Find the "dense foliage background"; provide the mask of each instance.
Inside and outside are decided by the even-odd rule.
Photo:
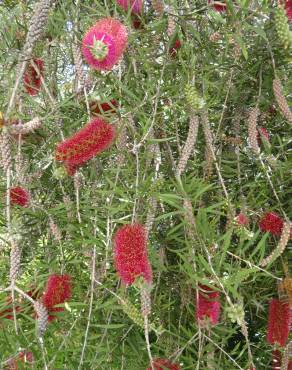
[[[11,184],[26,186],[31,198],[29,207],[11,207],[11,225],[7,225],[5,202],[7,171],[3,170],[0,185],[3,196],[1,221],[1,288],[9,287],[11,232],[21,248],[21,271],[16,284],[23,292],[43,290],[50,273],[66,273],[72,277],[73,294],[56,319],[49,323],[42,343],[36,333],[36,321],[31,302],[16,292],[17,324],[4,313],[10,308],[8,292],[2,292],[0,299],[0,368],[4,368],[7,360],[23,350],[32,351],[35,361],[32,367],[38,369],[147,369],[149,361],[143,329],[137,325],[118,297],[140,309],[140,292],[138,284],[127,288],[121,285],[113,264],[112,239],[117,227],[135,220],[150,227],[148,249],[153,271],[152,312],[148,319],[156,329],[149,332],[152,356],[166,358],[180,364],[182,369],[248,369],[254,363],[257,369],[271,369],[272,346],[265,342],[269,300],[278,295],[278,283],[289,274],[289,256],[291,264],[291,243],[282,255],[266,267],[260,267],[261,260],[276,248],[279,237],[259,230],[259,220],[265,212],[274,211],[287,220],[292,213],[291,192],[291,125],[283,116],[275,100],[272,85],[275,75],[281,80],[284,94],[289,102],[289,49],[284,48],[275,29],[274,12],[277,2],[268,0],[228,0],[226,12],[217,12],[206,0],[194,1],[174,0],[166,3],[160,16],[146,0],[138,29],[133,26],[133,16],[117,6],[114,0],[53,1],[43,33],[34,46],[30,57],[44,60],[44,82],[38,96],[27,95],[21,79],[12,108],[5,117],[19,71],[18,67],[36,1],[11,1],[0,1],[0,82],[0,109],[3,114],[2,131],[14,121],[27,122],[39,116],[42,126],[28,135],[9,135],[9,145],[12,153]],[[74,176],[68,176],[54,158],[55,145],[90,121],[90,101],[108,102],[113,99],[120,103],[117,113],[105,115],[118,129],[116,143],[82,167]],[[120,63],[110,72],[94,72],[84,61],[81,67],[88,80],[84,91],[77,72],[74,48],[79,48],[85,31],[99,19],[110,15],[126,25],[129,35],[129,44]],[[220,292],[221,312],[219,323],[214,326],[200,327],[196,319],[195,304],[198,284],[206,284]],[[187,138],[190,119],[194,115],[184,89],[189,84],[193,85],[205,104],[204,108],[195,112],[200,121],[198,136],[185,170],[178,177],[176,169]],[[261,109],[257,124],[268,131],[269,143],[262,139],[260,156],[254,153],[248,139],[248,118],[250,109],[257,106]],[[234,311],[235,304],[243,308],[249,336],[243,336],[241,326],[230,320],[230,309]],[[204,124],[208,114],[213,140],[211,151],[205,138]],[[249,225],[240,226],[235,217],[242,211],[249,219]],[[173,54],[169,50],[177,39],[182,45]]]

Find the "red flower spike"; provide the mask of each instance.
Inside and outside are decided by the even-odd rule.
[[[118,110],[115,108],[118,108],[118,102],[114,99],[112,99],[108,102],[103,102],[103,103],[95,101],[90,102],[90,110],[92,114],[101,115],[102,115],[107,112],[110,113],[114,113]]]
[[[267,339],[268,343],[273,344],[277,344],[284,347],[288,339],[291,321],[291,317],[290,308],[288,303],[282,302],[276,299],[272,299],[270,302],[269,307],[268,328],[267,333]]]
[[[172,363],[169,361],[165,359],[158,358],[153,360],[153,366],[155,370],[167,370],[165,369],[172,370],[179,370],[181,369],[179,365]],[[151,366],[146,370],[152,370]]]
[[[281,358],[282,356],[281,351],[277,350],[273,350],[272,353],[272,370],[280,370],[281,368]]]
[[[115,134],[115,130],[113,126],[99,118],[96,118],[90,122],[73,135],[57,145],[55,155],[56,161],[63,161],[67,167],[67,170],[74,172],[74,167],[82,165],[97,154],[107,149],[112,144]]]
[[[117,4],[123,8],[127,13],[130,8],[132,14],[142,14],[143,0],[117,0]]]
[[[292,0],[287,0],[285,4],[286,14],[289,21],[292,21]]]
[[[125,26],[117,20],[110,18],[104,18],[100,20],[92,27],[88,30],[83,39],[82,44],[82,53],[88,64],[93,68],[99,70],[111,70],[114,65],[118,62],[124,51],[127,45],[127,31]]]
[[[39,59],[33,59],[33,63],[36,65],[37,69],[31,64],[28,66],[24,74],[23,80],[25,89],[29,95],[33,96],[37,95],[40,89],[41,85],[41,77],[43,77],[44,73],[44,64],[43,60]]]
[[[259,127],[258,130],[257,138],[259,146],[260,145],[262,144],[262,137],[269,145],[270,141],[269,134],[265,127]]]
[[[198,296],[196,300],[196,315],[198,322],[205,319],[205,318],[209,318],[212,325],[216,325],[219,321],[220,309],[220,304],[219,299],[220,293],[211,289],[207,286],[203,285],[199,285],[199,291]]]
[[[180,40],[178,38],[174,43],[172,47],[169,49],[169,53],[172,58],[176,57],[178,51],[181,47],[181,45],[182,45]]]
[[[236,218],[236,220],[238,224],[239,225],[243,226],[247,226],[249,224],[249,220],[247,216],[244,213],[240,212]]]
[[[264,232],[269,232],[274,235],[279,235],[281,234],[284,222],[282,218],[276,213],[272,212],[267,212],[262,218],[259,223],[260,230]]]
[[[134,283],[136,277],[143,276],[148,283],[152,283],[152,269],[148,259],[147,250],[146,232],[144,226],[137,224],[126,225],[118,229],[114,238],[114,257],[116,269],[123,283],[130,285]]]
[[[217,1],[212,0],[208,0],[208,3],[213,7],[215,11],[219,12],[223,12],[226,11],[227,6],[225,4],[221,4],[225,2],[223,0],[221,1],[218,0],[218,4]]]
[[[68,275],[59,275],[56,274],[49,276],[44,294],[42,298],[42,301],[45,307],[48,309],[49,313],[58,312],[62,312],[64,309],[61,307],[53,307],[56,305],[61,304],[67,301],[71,298],[71,292],[72,288],[71,277]],[[49,314],[49,321],[53,321],[56,317]]]
[[[30,198],[29,194],[27,190],[21,187],[11,187],[9,191],[10,197],[10,205],[12,206],[14,205],[18,205],[22,207],[28,207]]]

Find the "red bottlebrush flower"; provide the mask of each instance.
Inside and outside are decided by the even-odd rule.
[[[285,4],[286,14],[289,21],[292,21],[292,0],[287,0]]]
[[[42,301],[45,307],[48,309],[49,313],[58,312],[62,312],[64,309],[61,307],[53,307],[56,305],[61,304],[65,302],[71,298],[71,292],[72,286],[71,277],[68,275],[59,275],[56,274],[49,276],[44,294],[42,298]],[[55,316],[49,315],[49,321],[55,320]]]
[[[179,370],[181,369],[179,365],[171,363],[171,362],[165,359],[158,358],[153,360],[153,366],[155,370],[163,370],[167,369],[172,370]],[[151,366],[146,370],[152,370]]]
[[[118,108],[118,102],[114,99],[112,99],[108,102],[103,102],[103,103],[96,101],[91,101],[89,105],[90,105],[90,110],[92,114],[101,115],[108,112],[109,113],[114,113],[118,110],[115,108]]]
[[[88,31],[83,38],[82,47],[82,53],[88,64],[93,68],[99,70],[111,70],[113,66],[117,63],[124,51],[127,45],[127,31],[125,26],[117,20],[110,18],[104,18],[100,20],[92,27]]]
[[[177,54],[179,48],[180,50],[182,43],[181,45],[181,41],[178,39],[176,39],[176,40],[172,46],[169,50],[169,53],[171,57],[175,57]]]
[[[218,12],[222,12],[226,11],[226,6],[227,8],[226,4],[223,4],[224,1],[218,1],[218,2],[216,1],[210,0],[208,1],[210,5],[212,5],[213,8]]]
[[[128,11],[130,9],[132,14],[141,14],[143,5],[143,0],[117,0],[117,4],[122,7],[125,11]]]
[[[247,216],[244,213],[240,212],[236,218],[236,220],[239,225],[246,226],[249,224],[249,220]]]
[[[124,284],[131,285],[135,280],[135,278],[142,275],[147,282],[152,282],[152,270],[148,259],[147,250],[146,232],[144,226],[137,224],[132,225],[124,225],[123,227],[119,228],[114,237],[114,257],[116,270]]]
[[[33,353],[31,352],[20,352],[17,358],[10,359],[7,364],[8,367],[6,368],[9,370],[16,370],[25,368],[22,366],[25,366],[20,364],[22,363],[26,364],[29,363],[33,363],[34,359]],[[17,366],[20,365],[21,367]]]
[[[18,205],[22,207],[28,207],[29,202],[30,198],[28,191],[26,189],[16,186],[18,187],[11,187],[9,192],[10,198],[10,204],[13,205]]]
[[[284,222],[281,217],[277,214],[273,212],[267,212],[262,218],[259,223],[259,226],[262,232],[269,232],[273,234],[274,235],[279,235],[281,234]]]
[[[23,80],[25,89],[29,95],[33,96],[37,95],[40,89],[41,85],[41,77],[43,77],[44,71],[44,64],[43,60],[39,59],[33,59],[33,63],[36,65],[37,69],[31,64],[28,66],[24,74]]]
[[[281,358],[282,356],[281,351],[277,350],[273,350],[272,353],[272,370],[280,370],[281,368],[281,361],[282,363]]]
[[[291,321],[291,317],[290,308],[288,303],[282,302],[276,299],[271,299],[269,306],[269,311],[268,324],[267,339],[268,343],[273,344],[278,344],[283,347],[284,347],[288,339]]]
[[[199,285],[199,292],[198,296],[196,300],[196,315],[198,322],[205,319],[205,318],[209,318],[212,325],[217,324],[219,320],[220,310],[220,304],[219,300],[220,292],[214,291],[209,287],[204,285]]]
[[[258,128],[258,132],[257,139],[260,146],[262,143],[262,137],[269,145],[270,141],[269,138],[269,134],[265,127],[260,127]]]
[[[67,166],[77,166],[82,165],[97,154],[105,150],[112,144],[115,134],[115,130],[113,126],[99,118],[96,118],[90,122],[73,135],[57,145],[55,155],[56,161],[63,161]]]

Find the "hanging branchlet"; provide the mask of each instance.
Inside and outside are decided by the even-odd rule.
[[[183,204],[183,208],[185,211],[186,230],[187,232],[188,237],[193,241],[196,239],[196,225],[195,221],[194,212],[190,199],[185,198]]]
[[[142,284],[140,292],[141,304],[141,312],[143,316],[143,317],[147,317],[150,315],[151,311],[151,286],[148,284]]]
[[[116,145],[118,150],[118,154],[116,158],[116,160],[118,167],[120,167],[124,164],[125,160],[125,153],[124,153],[127,146],[127,128],[125,124],[121,121],[119,123],[119,133],[116,141]]]
[[[3,128],[2,133],[0,138],[1,150],[2,159],[1,164],[3,168],[4,171],[6,172],[11,169],[12,165],[11,147],[10,136],[6,129]]]
[[[204,135],[206,143],[205,152],[205,159],[204,176],[208,178],[212,175],[214,159],[213,150],[213,136],[211,131],[210,124],[208,119],[207,112],[203,111],[202,114],[202,123]]]
[[[290,109],[286,99],[283,93],[283,90],[281,82],[278,78],[275,78],[273,81],[273,90],[275,98],[280,109],[282,114],[286,120],[290,123],[292,123],[292,113]]]
[[[189,128],[186,142],[183,148],[180,159],[179,160],[176,171],[176,177],[180,177],[183,172],[184,172],[189,158],[194,149],[194,147],[196,140],[198,131],[199,123],[198,117],[194,114],[190,119]]]
[[[83,184],[84,180],[84,178],[80,172],[76,172],[74,175],[74,187],[76,191],[79,191]]]
[[[286,221],[283,226],[283,227],[280,239],[277,246],[273,252],[267,257],[262,260],[261,265],[263,267],[267,266],[268,264],[272,262],[281,255],[284,251],[287,245],[290,238],[290,234],[291,224],[289,221]]]
[[[164,1],[162,0],[151,0],[151,3],[153,8],[157,14],[157,15],[161,17],[164,13],[165,7]]]
[[[25,185],[27,181],[26,175],[26,171],[28,166],[27,161],[24,160],[21,149],[20,149],[15,157],[15,171],[18,184]]]
[[[292,342],[290,341],[287,345],[285,349],[284,353],[282,357],[281,370],[289,370],[290,366],[289,367],[290,361],[290,357],[292,353]]]
[[[260,112],[258,108],[257,107],[251,109],[248,117],[248,135],[251,148],[254,154],[258,155],[260,152],[260,148],[258,142],[257,120]]]
[[[48,313],[46,308],[40,301],[36,301],[34,305],[34,308],[37,315],[37,323],[38,333],[38,337],[42,338],[46,330],[46,329],[48,322]]]
[[[86,75],[84,71],[83,66],[82,57],[80,49],[77,43],[73,43],[72,47],[73,57],[74,62],[76,70],[77,77],[80,85],[80,88],[84,89],[86,82]]]
[[[171,13],[170,15],[169,13],[168,18],[167,33],[169,38],[172,37],[175,32],[176,27],[176,23],[175,18]],[[170,7],[169,12],[172,13],[174,12],[174,9]]]
[[[34,46],[37,41],[41,38],[42,34],[47,22],[49,10],[50,10],[51,0],[40,0],[36,5],[30,23],[24,46],[22,52],[24,59],[28,59],[31,55]]]
[[[41,126],[41,120],[37,117],[36,117],[30,121],[23,124],[14,124],[9,126],[9,130],[10,134],[16,135],[23,134],[27,134],[32,132],[37,129]]]
[[[57,226],[51,216],[49,219],[49,225],[50,231],[53,236],[57,242],[61,242],[62,238],[61,232],[58,226]]]
[[[15,282],[18,277],[20,272],[21,256],[21,250],[19,247],[19,246],[16,241],[12,239],[11,242],[10,261],[10,280],[12,284],[15,284]]]
[[[145,229],[148,236],[153,226],[154,221],[157,208],[157,200],[155,197],[151,197],[149,202],[149,206],[146,218],[145,227]]]

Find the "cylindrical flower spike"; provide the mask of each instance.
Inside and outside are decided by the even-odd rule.
[[[10,199],[10,205],[18,205],[22,207],[27,207],[29,203],[30,197],[28,192],[26,189],[16,186],[18,187],[11,187],[9,191]]]
[[[290,308],[288,303],[282,302],[276,299],[272,299],[270,302],[269,307],[268,328],[267,333],[267,339],[268,343],[273,344],[271,345],[277,344],[284,347],[287,341],[289,334],[291,322],[291,317]]]
[[[118,62],[124,51],[127,45],[127,31],[124,25],[117,20],[110,18],[104,18],[100,20],[92,27],[88,30],[83,39],[82,46],[82,53],[88,64],[93,68],[99,70],[111,70],[114,65]]]
[[[96,118],[82,128],[72,136],[57,145],[55,156],[57,161],[63,161],[66,166],[72,167],[82,165],[97,154],[103,151],[109,147],[113,141],[115,134],[115,130],[113,126],[99,118]]]
[[[269,232],[274,235],[280,235],[282,231],[284,223],[283,219],[276,213],[274,212],[267,212],[261,219],[259,223],[259,226],[262,232]]]
[[[137,224],[125,225],[118,229],[114,238],[114,257],[116,269],[123,283],[127,285],[132,285],[137,277],[142,276],[148,283],[152,283],[152,269],[148,259],[147,250],[146,230],[143,225]]]
[[[44,69],[44,64],[43,60],[39,59],[33,59],[33,64],[35,65],[30,64],[27,68],[25,73],[24,74],[23,80],[25,89],[29,95],[33,96],[37,95],[40,89],[41,85],[41,77],[43,77]]]
[[[167,370],[165,369],[172,370],[179,370],[181,369],[179,365],[173,363],[168,360],[160,358],[158,358],[153,360],[153,366],[155,370]],[[151,365],[147,370],[152,370],[152,369]]]
[[[220,293],[211,289],[207,286],[201,285],[199,287],[199,291],[197,299],[196,312],[196,316],[199,323],[206,318],[209,318],[212,325],[217,324],[219,320],[220,310],[220,306],[219,297]]]
[[[143,5],[143,0],[117,0],[117,4],[122,7],[125,11],[131,10],[131,13],[134,14],[141,14]]]

